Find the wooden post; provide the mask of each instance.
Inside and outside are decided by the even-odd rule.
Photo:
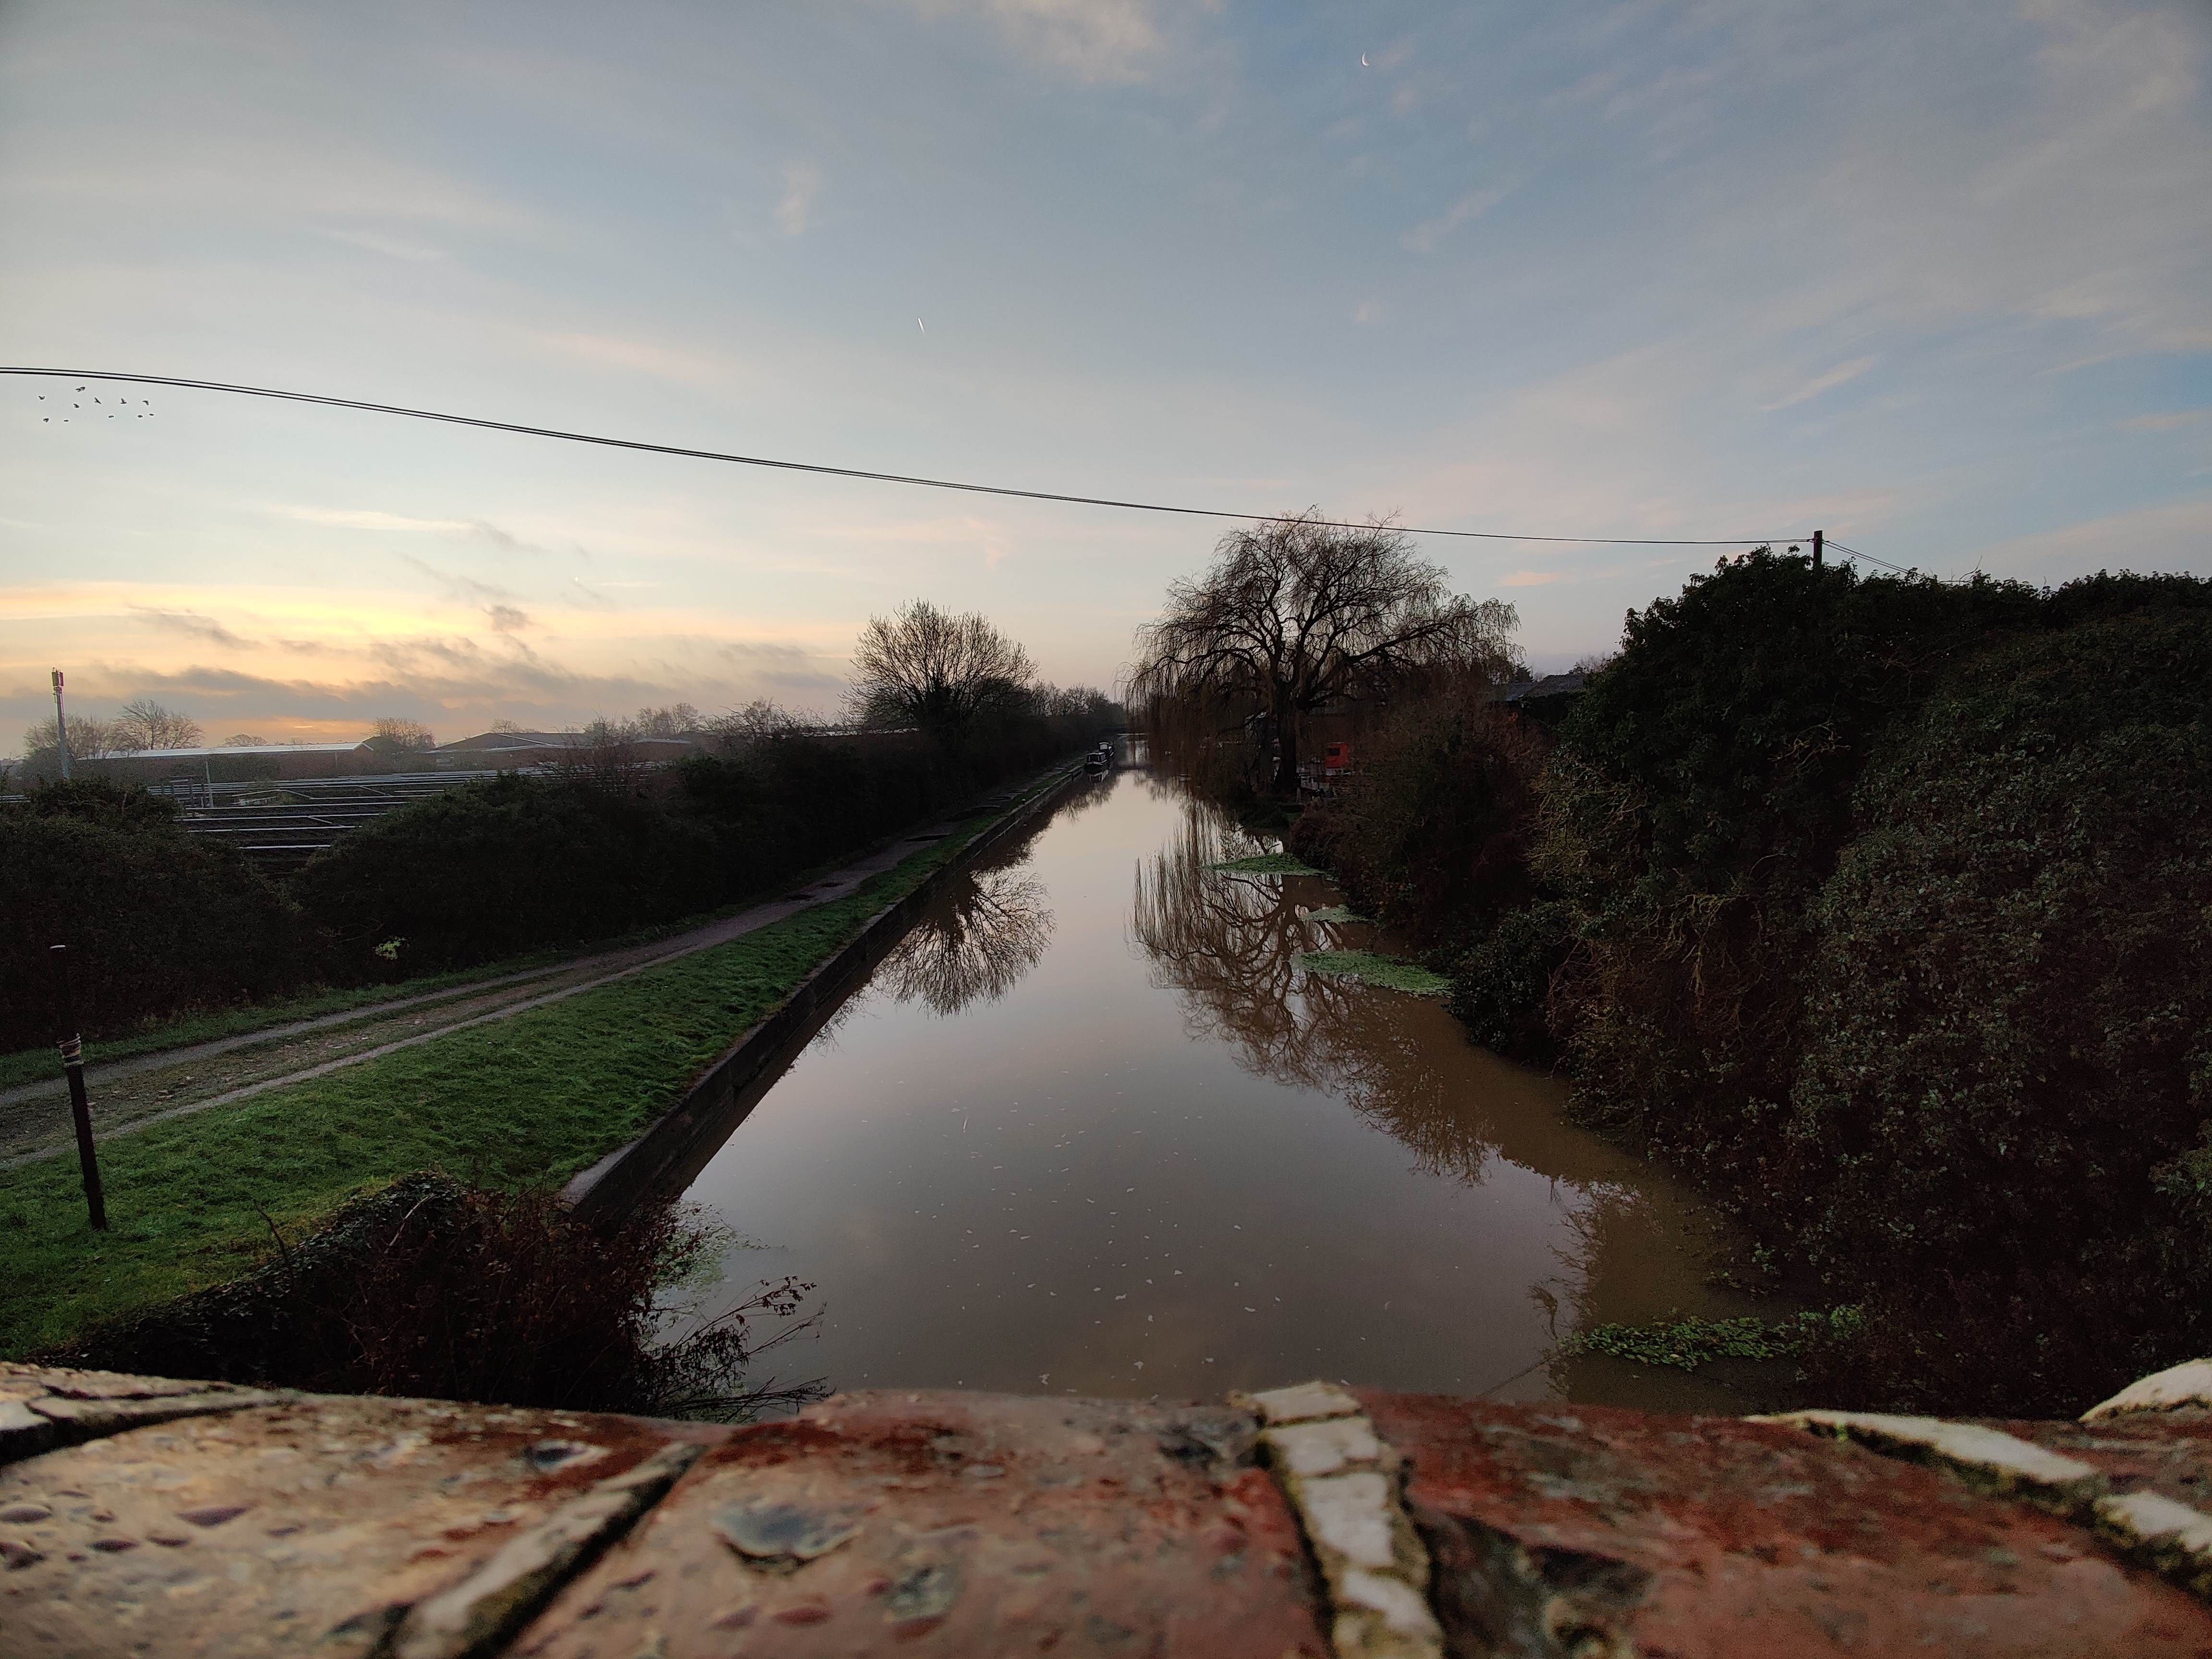
[[[88,1097],[83,1075],[81,1041],[74,1012],[66,946],[58,944],[49,948],[57,975],[60,1020],[58,1044],[68,1080],[82,1180],[93,1228],[103,1231],[107,1227],[103,1192],[92,1132]]]
[[[1814,569],[1818,570],[1823,567],[1825,537],[1824,531],[1816,529],[1812,538],[1812,560]]]

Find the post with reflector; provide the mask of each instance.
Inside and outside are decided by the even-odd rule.
[[[66,945],[51,945],[50,957],[55,966],[59,1016],[58,1045],[67,1077],[83,1186],[94,1229],[106,1230],[104,1195],[93,1135],[82,1063],[82,1045],[73,1006]]]

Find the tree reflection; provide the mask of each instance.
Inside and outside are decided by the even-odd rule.
[[[1054,925],[1042,883],[1021,874],[1016,863],[952,872],[921,919],[889,954],[878,970],[876,982],[902,1003],[919,1000],[936,1015],[947,1016],[1005,994],[1042,957]]]
[[[1433,1010],[1410,999],[1365,990],[1348,980],[1305,974],[1294,965],[1297,954],[1320,945],[1297,909],[1331,902],[1325,884],[1314,878],[1237,878],[1210,866],[1270,848],[1238,830],[1216,810],[1188,800],[1179,835],[1138,871],[1131,932],[1151,959],[1150,982],[1181,994],[1187,1030],[1196,1038],[1222,1038],[1244,1070],[1288,1085],[1341,1097],[1356,1111],[1407,1146],[1427,1172],[1476,1181],[1496,1139],[1478,1109],[1433,1062]]]

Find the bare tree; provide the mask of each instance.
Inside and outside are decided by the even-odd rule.
[[[133,745],[118,732],[118,723],[79,714],[70,714],[67,727],[71,759],[86,760],[106,757]],[[23,739],[26,763],[58,753],[57,722],[49,717],[26,728]]]
[[[242,732],[234,734],[223,740],[223,747],[254,747],[269,746],[270,739],[253,734]]]
[[[619,723],[617,728],[633,741],[643,738],[679,738],[702,730],[705,723],[699,709],[685,702],[665,708],[641,708],[632,720]]]
[[[1163,617],[1139,630],[1132,691],[1146,700],[1228,700],[1249,705],[1270,719],[1279,745],[1273,787],[1285,793],[1296,787],[1299,719],[1328,703],[1381,696],[1417,674],[1449,669],[1501,676],[1513,659],[1507,637],[1518,619],[1510,605],[1449,593],[1444,570],[1415,558],[1407,537],[1384,524],[1349,531],[1326,526],[1316,507],[1224,536],[1212,567],[1200,579],[1173,583]]]
[[[951,1016],[975,1003],[1000,999],[1042,959],[1052,935],[1054,917],[1044,902],[1047,891],[1041,882],[1002,867],[956,873],[948,893],[937,900],[885,959],[876,977],[901,1002],[919,1000],[936,1015]]]
[[[114,726],[114,735],[120,747],[136,750],[166,750],[194,747],[201,742],[204,732],[198,722],[150,699],[142,697],[124,704]]]
[[[395,717],[385,717],[375,720],[372,726],[372,738],[383,740],[393,748],[406,751],[425,751],[435,747],[435,739],[431,729],[419,721]]]
[[[978,614],[952,616],[919,599],[889,617],[872,617],[862,631],[854,657],[854,673],[850,696],[854,716],[871,726],[918,726],[950,748],[959,748],[977,720],[989,714],[1019,710],[1027,705],[1035,670],[1025,652]]]

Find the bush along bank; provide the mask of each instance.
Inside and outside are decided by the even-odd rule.
[[[349,834],[281,885],[265,879],[234,850],[188,831],[168,801],[103,781],[45,786],[0,812],[0,1051],[41,1048],[56,1036],[47,943],[70,942],[79,1024],[88,1039],[123,1036],[155,1022],[295,994],[319,985],[363,986],[462,969],[526,951],[585,945],[767,893],[799,872],[860,851],[921,820],[1096,740],[1103,714],[1012,715],[988,724],[953,752],[910,733],[834,738],[799,728],[760,733],[729,756],[700,756],[667,770],[643,770],[580,750],[579,765],[555,776],[504,775],[395,811]]]
[[[689,1310],[685,1292],[702,1291],[727,1240],[713,1227],[668,1205],[645,1208],[609,1229],[581,1225],[544,1187],[511,1191],[466,1184],[433,1169],[408,1176],[343,1205],[324,1227],[295,1241],[271,1228],[276,1251],[261,1267],[237,1279],[102,1324],[39,1355],[40,1363],[344,1394],[374,1394],[583,1410],[746,1420],[763,1409],[802,1405],[827,1394],[817,1382],[781,1383],[756,1374],[760,1357],[813,1326],[799,1311],[812,1285],[764,1280],[733,1307],[671,1342],[659,1339]]]
[[[1455,969],[1452,1005],[1480,1041],[1565,1066],[1580,1120],[1678,1164],[1737,1213],[1777,1260],[1860,1316],[1804,1353],[1823,1395],[1846,1402],[2030,1415],[2075,1411],[2136,1376],[2212,1346],[2212,583],[2103,574],[2044,592],[2013,583],[1871,577],[1765,552],[1732,562],[1630,619],[1623,646],[1548,741],[1496,708],[1394,712],[1362,781],[1293,833],[1293,849],[1338,866],[1361,907],[1420,917],[1425,894],[1486,889],[1419,921],[1433,951]],[[1396,830],[1426,789],[1452,805],[1434,842]]]

